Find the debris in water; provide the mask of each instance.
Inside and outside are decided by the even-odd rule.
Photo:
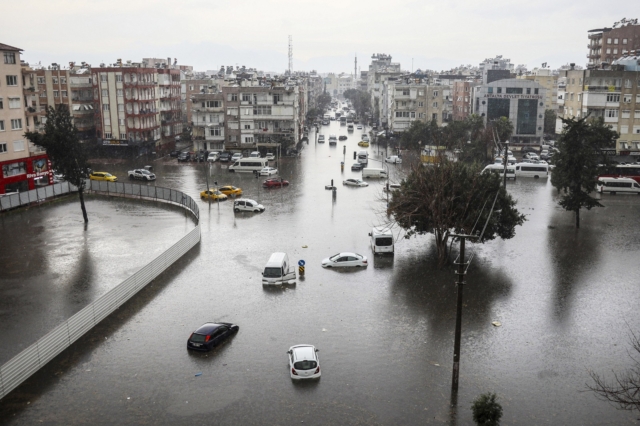
[[[303,245],[302,248],[308,248],[308,246],[307,245]]]
[[[500,327],[502,325],[501,322],[497,321],[493,321],[492,324],[492,325],[496,327]]]
[[[199,376],[203,375],[201,374],[203,373],[199,372],[195,374],[196,377]]]

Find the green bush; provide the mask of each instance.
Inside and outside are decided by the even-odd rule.
[[[473,412],[473,420],[480,426],[498,426],[503,413],[503,410],[501,406],[496,400],[496,393],[487,393],[481,395],[475,399],[471,407]]]

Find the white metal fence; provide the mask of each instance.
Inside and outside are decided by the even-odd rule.
[[[195,228],[164,252],[124,281],[78,312],[0,367],[0,400],[4,397],[52,359],[59,354],[119,307],[164,271],[200,241],[200,227],[198,223]],[[193,199],[182,192],[159,187],[125,183],[114,183],[91,181],[87,183],[87,190],[99,191],[119,196],[134,196],[157,199],[181,205],[193,213],[197,224],[199,219],[199,209]],[[21,193],[20,203],[27,204],[31,198],[27,193]],[[68,192],[75,190],[73,186],[66,183],[58,184]],[[37,192],[48,187],[36,189],[36,196],[41,195]]]

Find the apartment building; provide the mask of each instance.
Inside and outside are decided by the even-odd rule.
[[[24,96],[24,84],[22,75],[20,55],[23,49],[0,43],[0,167],[2,171],[0,178],[0,195],[15,192],[22,192],[52,183],[50,163],[46,155],[40,152],[31,152],[29,144],[24,135],[26,128],[26,118],[25,111],[30,107]]]
[[[554,75],[550,68],[546,68],[534,69],[531,73],[519,75],[515,78],[529,80],[537,83],[544,88],[546,94],[544,100],[547,109],[551,109],[557,112],[558,110],[558,75]]]
[[[640,56],[630,56],[614,61],[612,65],[605,69],[569,70],[560,72],[562,76],[566,78],[566,91],[563,114],[565,118],[601,117],[619,134],[619,138],[616,144],[616,155],[623,155],[640,156],[640,67],[638,63]]]
[[[588,31],[588,52],[587,56],[588,60],[587,66],[590,68],[600,67],[602,63],[610,64],[614,61],[627,55],[640,53],[640,26],[637,19],[624,19],[615,23],[613,27],[609,28],[594,29]]]
[[[389,104],[389,115],[387,119],[389,123],[389,128],[395,132],[401,132],[407,130],[413,121],[417,121],[429,122],[435,120],[440,127],[447,118],[445,99],[445,86],[439,85],[428,85],[428,79],[423,79],[411,77],[400,80],[391,80],[386,82],[384,91],[385,97],[390,97],[389,101],[385,100],[383,104]]]
[[[399,78],[403,74],[399,63],[393,63],[391,55],[377,53],[372,55],[372,60],[367,73],[367,88],[371,97],[371,106],[374,119],[377,125],[387,126],[389,122],[390,110],[389,102],[385,103],[385,99],[389,99],[389,85],[384,84],[387,80]]]
[[[470,81],[463,80],[465,81],[458,80],[453,82],[452,109],[452,119],[455,121],[460,121],[464,120],[471,115],[472,107],[472,88],[476,86],[477,84]]]
[[[190,97],[190,106],[193,146],[194,151],[220,151],[224,150],[225,134],[225,105],[223,93],[205,84],[206,88]]]
[[[176,138],[182,134],[183,121],[182,123],[181,81],[181,73],[180,69],[163,67],[157,69],[158,94],[159,98],[158,104],[159,118],[161,126],[161,140],[157,145],[161,146],[166,145],[172,147],[175,143]]]
[[[495,81],[475,87],[473,93],[473,113],[482,116],[485,123],[504,117],[508,118],[513,125],[514,130],[510,141],[515,150],[519,150],[522,146],[531,144],[540,145],[543,138],[544,118],[546,93],[546,89],[534,81],[513,78]]]

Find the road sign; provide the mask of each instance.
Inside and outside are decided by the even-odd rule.
[[[303,260],[299,260],[298,263],[299,266],[303,266],[305,265],[305,261]]]

